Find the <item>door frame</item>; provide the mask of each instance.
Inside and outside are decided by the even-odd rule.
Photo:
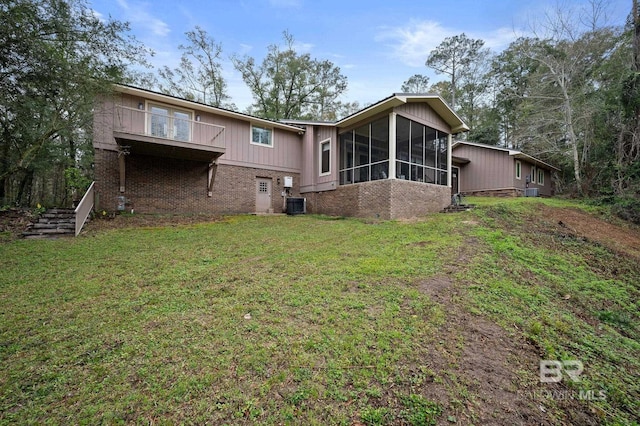
[[[461,186],[460,184],[461,180],[460,171],[460,167],[451,165],[452,173],[452,177],[451,196],[461,192]],[[453,179],[453,169],[457,170],[456,176],[457,186],[457,192],[454,192]]]
[[[273,191],[273,179],[265,177],[257,176],[255,182],[255,187],[254,191],[255,199],[255,211],[258,213],[265,213],[273,211],[273,199],[272,195]],[[260,189],[260,182],[267,182],[267,196],[269,200],[269,204],[267,208],[262,208],[263,206],[259,205]]]

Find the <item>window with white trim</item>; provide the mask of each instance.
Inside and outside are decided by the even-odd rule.
[[[148,103],[147,108],[149,113],[147,122],[148,130],[148,134],[156,137],[184,141],[191,141],[191,124],[193,113],[192,111],[178,109],[176,108],[158,104]]]
[[[521,161],[517,160],[515,162],[515,175],[516,179],[520,180],[521,179],[521,175],[522,169]]]
[[[320,166],[319,170],[320,172],[320,176],[328,175],[331,171],[331,139],[326,140],[321,142],[319,146],[320,150],[319,161],[320,159]]]
[[[263,127],[255,125],[251,125],[251,143],[253,144],[271,147],[273,147],[273,130],[270,128]]]
[[[537,170],[537,183],[540,185],[544,185],[544,170],[539,168]]]

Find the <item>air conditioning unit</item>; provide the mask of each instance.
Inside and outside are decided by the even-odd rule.
[[[525,197],[537,197],[539,196],[538,189],[539,188],[526,188],[525,191]]]

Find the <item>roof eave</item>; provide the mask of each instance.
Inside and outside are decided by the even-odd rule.
[[[160,102],[169,103],[173,105],[180,106],[190,109],[195,109],[205,112],[210,112],[214,114],[258,124],[262,124],[272,128],[276,128],[299,133],[304,133],[304,129],[300,127],[286,124],[245,114],[192,101],[156,92],[125,85],[115,84],[114,86],[116,92],[128,94]]]
[[[348,127],[363,120],[388,110],[410,102],[425,102],[449,125],[453,134],[468,131],[469,128],[456,113],[452,110],[440,96],[436,95],[417,95],[395,94],[363,110],[341,120],[335,124],[339,127]]]

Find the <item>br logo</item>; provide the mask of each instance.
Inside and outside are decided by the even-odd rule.
[[[565,374],[571,381],[580,382],[580,376],[584,369],[582,361],[576,360],[567,360],[563,361],[551,360],[540,360],[540,370],[539,374],[541,383],[554,383],[561,382]]]

